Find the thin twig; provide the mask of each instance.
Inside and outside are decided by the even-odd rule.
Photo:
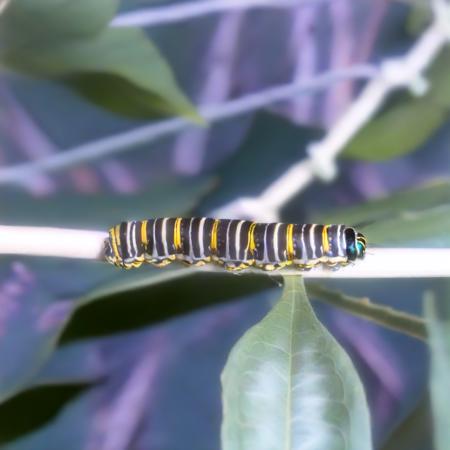
[[[294,5],[313,4],[330,0],[201,0],[199,1],[189,1],[166,6],[152,7],[123,13],[116,17],[112,22],[112,26],[122,27],[135,26],[150,26],[163,25],[192,19],[212,14],[234,10],[241,10],[253,8],[272,8],[276,9],[293,7]]]
[[[301,275],[308,278],[416,278],[450,277],[450,248],[446,249],[408,249],[404,248],[374,249],[369,248],[364,259],[340,268],[336,270],[321,266],[307,271],[297,269],[287,268],[274,272],[268,272],[258,269],[249,269],[242,273],[250,273],[284,275]],[[35,227],[0,226],[0,254],[45,256],[97,260],[103,260],[104,242],[107,236],[107,232]],[[223,272],[224,270],[220,265],[208,264],[202,267],[186,269]],[[433,261],[433,264],[424,264],[423,261]]]
[[[423,340],[427,339],[426,321],[420,317],[385,306],[373,303],[367,298],[359,298],[347,295],[337,291],[331,290],[319,285],[313,284],[308,284],[307,289],[308,295],[317,299],[338,307],[360,317],[364,318],[383,326],[410,336]]]
[[[55,155],[34,161],[0,169],[0,184],[20,184],[30,176],[37,173],[57,171],[78,165],[82,163],[121,152],[130,150],[142,144],[148,144],[160,138],[194,127],[193,123],[181,118],[173,118],[105,138],[63,151]],[[208,105],[200,108],[200,114],[210,123],[230,118],[251,112],[268,106],[276,102],[291,98],[296,95],[305,94],[328,88],[332,84],[351,78],[356,79],[364,79],[371,78],[377,72],[372,66],[364,65],[359,65],[348,69],[330,71],[317,76],[312,79],[269,88],[259,92],[246,95],[240,98],[216,105]]]

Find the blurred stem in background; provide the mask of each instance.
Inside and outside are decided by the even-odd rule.
[[[329,289],[317,284],[308,284],[307,291],[309,296],[333,305],[353,314],[372,321],[378,324],[424,341],[427,337],[426,324],[424,320],[417,316],[403,312],[398,311],[392,308],[374,303],[369,298],[357,298]]]
[[[20,184],[28,177],[37,173],[60,171],[90,161],[122,152],[131,151],[140,144],[147,144],[163,137],[178,133],[194,126],[183,118],[175,118],[162,121],[75,147],[51,156],[34,161],[0,169],[0,185],[11,184]],[[332,83],[336,83],[343,79],[364,79],[372,77],[375,72],[375,68],[365,65],[338,71],[334,71],[320,75],[309,81],[305,81],[269,88],[261,92],[246,95],[235,100],[231,100],[223,104],[200,107],[199,111],[201,116],[211,123],[261,109],[278,101],[282,101],[300,93],[306,93],[327,88]]]
[[[290,8],[300,3],[301,5],[316,4],[330,0],[224,0],[201,0],[192,2],[188,1],[172,5],[156,7],[152,7],[145,10],[140,9],[135,11],[123,13],[119,15],[112,21],[112,25],[120,27],[135,26],[149,26],[164,25],[176,22],[189,20],[211,14],[225,12],[235,10],[243,10],[253,8],[272,8],[276,9],[285,8]]]

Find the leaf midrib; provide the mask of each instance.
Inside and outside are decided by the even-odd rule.
[[[291,418],[292,404],[292,384],[293,348],[293,327],[294,323],[295,301],[295,296],[296,292],[294,287],[291,292],[292,299],[291,304],[291,312],[289,332],[289,353],[288,357],[289,361],[288,386],[286,410],[286,426],[285,431],[286,435],[285,442],[285,450],[291,450],[291,438],[292,434],[290,429],[292,417]]]

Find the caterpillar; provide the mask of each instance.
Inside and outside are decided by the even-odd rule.
[[[192,265],[200,266],[211,261],[223,265],[227,270],[238,271],[252,266],[270,271],[290,265],[303,269],[308,269],[320,263],[330,266],[344,265],[364,256],[367,244],[365,236],[353,228],[342,225],[333,225],[278,223],[259,223],[243,220],[217,219],[201,217],[197,218],[160,218],[138,221],[123,222],[109,229],[109,236],[105,241],[105,257],[108,262],[116,266],[127,269],[138,267],[145,262],[155,266],[162,267],[176,260]]]

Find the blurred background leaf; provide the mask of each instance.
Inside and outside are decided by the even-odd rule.
[[[23,264],[16,263],[7,271],[3,270],[0,290],[0,358],[2,362],[0,366],[0,403],[10,396],[33,379],[39,370],[52,353],[57,341],[59,334],[71,313],[72,305],[66,301],[55,302],[53,297],[37,282],[34,276]]]
[[[426,210],[419,213],[405,213],[397,218],[392,219],[388,219],[376,225],[374,224],[362,228],[372,242],[377,245],[382,244],[386,245],[399,246],[421,247],[425,246],[434,247],[447,247],[450,243],[450,237],[447,231],[450,225],[450,206],[445,205],[440,207],[432,208]]]
[[[447,119],[450,105],[450,89],[448,81],[448,73],[450,69],[450,51],[445,49],[432,65],[426,75],[430,90],[423,96],[415,97],[411,94],[399,94],[389,101],[381,113],[360,131],[351,141],[344,151],[342,156],[370,161],[380,161],[398,157],[415,150],[425,142]]]
[[[402,423],[400,423],[384,445],[382,446],[382,450],[429,450],[432,436],[431,423],[431,410],[428,398],[423,398]]]
[[[338,211],[324,212],[314,217],[317,220],[321,220],[332,223],[347,223],[353,225],[363,224],[380,221],[402,214],[410,212],[413,213],[422,211],[426,209],[443,205],[450,203],[450,181],[445,179],[433,181],[410,189],[392,193],[387,196],[375,199],[346,208],[342,208]]]
[[[149,217],[162,217],[174,215],[186,214],[197,206],[201,200],[214,186],[214,180],[200,177],[194,180],[168,179],[154,184],[147,191],[126,195],[119,195],[111,193],[99,193],[88,196],[80,193],[61,193],[48,197],[37,199],[17,190],[9,190],[3,189],[0,195],[2,223],[7,224],[32,224],[38,226],[53,224],[64,227],[99,228],[103,227],[106,231],[111,226],[121,221]],[[65,208],[69,204],[71,208]]]
[[[447,231],[450,225],[450,186],[448,180],[442,180],[422,187],[394,194],[387,198],[376,200],[336,212],[318,214],[314,219],[326,223],[345,223],[357,226],[367,234],[369,241],[376,245],[425,246],[444,247],[450,245],[450,237]]]
[[[28,1],[19,0],[10,4],[2,15],[0,25],[3,42],[0,48],[0,59],[6,67],[39,77],[56,78],[72,86],[88,98],[100,105],[117,113],[141,117],[166,116],[176,114],[200,121],[199,117],[190,103],[178,87],[169,67],[156,48],[141,30],[132,28],[122,29],[114,29],[106,27],[117,7],[117,2],[113,0],[107,1],[103,0],[93,7],[92,2],[57,2],[50,0],[30,6]],[[64,28],[64,23],[71,23],[68,29]],[[41,22],[38,17],[46,17]],[[9,25],[1,27],[5,23]]]
[[[51,44],[54,39],[62,40],[92,35],[107,27],[117,11],[119,4],[118,0],[97,0],[93,9],[90,0],[80,0],[76,2],[56,0],[42,0],[38,2],[32,2],[25,0],[16,0],[9,4],[0,16],[0,31],[1,41],[0,48],[18,48],[39,43]]]
[[[425,27],[429,25],[432,21],[433,17],[432,5],[428,2],[418,1],[412,0],[410,3],[411,8],[408,15],[406,26],[409,33],[416,35],[423,31]]]

